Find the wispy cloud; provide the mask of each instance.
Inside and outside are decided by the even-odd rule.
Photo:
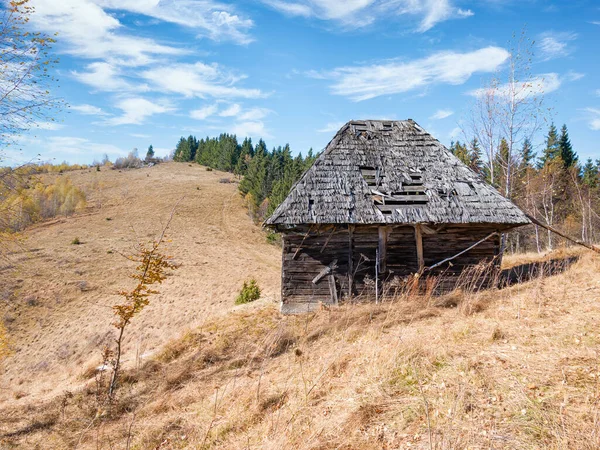
[[[456,7],[451,0],[426,0],[422,1],[408,0],[263,0],[264,3],[286,15],[316,18],[320,20],[332,21],[344,28],[351,29],[368,26],[379,20],[405,16],[418,19],[418,25],[414,27],[415,31],[424,32],[432,28],[437,24],[450,19],[461,18],[472,16],[474,12]]]
[[[99,91],[110,92],[118,92],[147,91],[149,87],[145,84],[136,84],[125,80],[122,75],[122,70],[117,66],[111,63],[105,62],[94,62],[86,66],[86,71],[82,72],[78,71],[72,71],[71,73],[74,78],[81,83],[86,84]]]
[[[435,120],[440,120],[449,117],[455,113],[451,110],[447,109],[440,109],[435,112],[431,117],[430,115],[430,119]]]
[[[89,115],[104,116],[109,114],[97,106],[87,104],[83,104],[79,105],[71,105],[70,110],[76,111],[84,115]]]
[[[562,85],[563,79],[556,73],[545,73],[533,77],[527,82],[509,84],[508,83],[497,86],[494,91],[495,95],[499,96],[508,97],[513,95],[518,98],[524,98],[543,94],[547,94],[556,91]],[[483,96],[489,89],[482,88],[480,89],[472,90],[467,94],[477,97]]]
[[[333,133],[338,131],[344,124],[344,122],[329,122],[322,128],[317,130],[317,132],[322,133]]]
[[[542,61],[547,61],[549,60],[567,56],[574,50],[570,44],[573,41],[577,38],[577,34],[570,32],[557,32],[549,31],[539,35],[537,43]]]
[[[225,109],[220,112],[219,111],[219,116],[224,117],[235,117],[239,115],[242,109],[240,105],[238,104],[232,104]]]
[[[266,139],[273,137],[267,129],[263,121],[245,121],[236,123],[231,127],[232,133],[238,136],[248,136],[257,139],[261,138]]]
[[[218,109],[218,104],[211,104],[213,105],[208,105],[190,112],[190,117],[197,120],[204,120],[209,117],[217,113]]]
[[[198,62],[193,64],[183,63],[163,66],[146,70],[141,73],[141,77],[149,83],[154,90],[161,92],[180,94],[186,97],[201,97],[230,98],[234,97],[251,98],[257,98],[265,95],[258,89],[249,89],[235,86],[246,77],[230,71],[216,64],[206,64]]]
[[[122,110],[124,114],[113,118],[107,119],[105,123],[109,125],[142,124],[147,117],[157,114],[173,111],[175,109],[167,105],[155,103],[143,98],[135,97],[137,98],[128,98],[117,102],[116,107]]]
[[[595,131],[600,130],[600,108],[595,108],[589,107],[582,110],[587,113],[587,119],[588,125],[590,129]]]
[[[449,52],[440,52],[424,58],[408,62],[393,60],[389,62],[351,67],[341,67],[327,74],[329,78],[333,79],[332,92],[337,95],[347,96],[354,101],[361,101],[384,95],[403,93],[433,85],[440,84],[459,85],[465,83],[474,73],[488,73],[493,72],[508,59],[509,53],[504,49],[497,47],[487,47],[466,53]]]
[[[53,131],[62,129],[64,126],[63,124],[52,121],[44,121],[46,122],[41,122],[36,124],[34,128],[44,130],[49,130]]]
[[[94,92],[109,92],[115,94],[115,106],[125,112],[104,122],[109,124],[140,123],[148,116],[172,111],[172,108],[156,104],[142,104],[139,94],[174,94],[189,97],[224,99],[238,98],[256,98],[263,95],[262,91],[239,86],[246,76],[219,65],[200,62],[180,63],[181,59],[190,57],[189,43],[166,42],[132,33],[119,19],[126,14],[144,15],[160,22],[167,22],[192,29],[201,37],[205,37],[218,41],[232,41],[238,44],[247,44],[253,40],[248,33],[254,24],[252,20],[239,14],[234,7],[215,0],[60,0],[30,0],[36,11],[30,24],[36,29],[51,33],[59,29],[61,36],[57,50],[74,56],[85,63],[69,72],[75,80],[92,88]],[[91,115],[104,115],[91,104],[72,110]]]
[[[105,153],[111,155],[121,155],[125,153],[123,150],[112,144],[105,144],[94,142],[84,138],[68,136],[53,136],[41,141],[42,140],[37,140],[44,150],[44,156],[46,153],[65,153],[73,155],[100,154]]]

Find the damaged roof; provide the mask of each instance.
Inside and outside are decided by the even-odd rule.
[[[452,224],[501,224],[516,226],[531,223],[523,212],[459,160],[439,142],[412,120],[386,121],[378,120],[350,121],[341,128],[313,165],[292,188],[288,196],[264,224],[268,226],[310,224],[406,224],[429,223]]]

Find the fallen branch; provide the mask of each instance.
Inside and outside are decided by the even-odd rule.
[[[532,222],[533,224],[537,225],[562,237],[576,244],[587,248],[597,253],[600,253],[600,248],[582,241],[572,238],[559,231],[552,227],[541,222],[537,219],[529,214],[525,214]]]

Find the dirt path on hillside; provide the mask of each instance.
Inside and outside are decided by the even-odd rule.
[[[159,287],[160,293],[132,324],[124,358],[134,362],[136,355],[151,354],[170,339],[204,323],[208,318],[227,313],[234,308],[234,300],[245,278],[256,277],[263,291],[262,303],[279,301],[280,249],[266,242],[264,232],[248,216],[235,183],[220,183],[223,178],[234,178],[229,174],[207,170],[197,165],[171,163],[148,168],[130,171],[83,171],[64,174],[86,190],[90,210],[78,216],[39,225],[26,232],[25,250],[12,255],[13,267],[3,272],[0,290],[5,301],[4,317],[14,341],[15,355],[7,360],[3,376],[10,388],[0,392],[0,403],[14,400],[14,395],[45,397],[80,385],[82,371],[98,362],[100,348],[111,334],[112,306],[120,300],[115,291],[131,284],[127,277],[132,265],[120,255],[131,253],[136,242],[149,240],[161,230],[174,204],[184,195],[168,232],[169,242],[165,251],[172,255],[180,267]],[[75,236],[82,240],[83,245],[70,245]]]

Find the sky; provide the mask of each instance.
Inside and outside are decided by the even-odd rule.
[[[533,0],[249,0],[242,2],[207,0],[30,0],[36,9],[29,26],[36,30],[58,35],[54,50],[61,59],[55,69],[59,82],[52,93],[64,99],[68,106],[53,121],[43,122],[20,138],[20,151],[11,150],[4,155],[8,164],[35,159],[54,162],[89,163],[107,154],[112,161],[137,147],[142,156],[151,143],[159,157],[170,153],[181,136],[215,136],[223,132],[265,140],[269,148],[289,143],[293,153],[322,150],[345,121],[360,119],[413,119],[445,145],[463,136],[478,91],[494,76],[506,72],[512,36],[526,30],[527,37],[535,41],[530,73],[543,88],[549,119],[558,125],[567,124],[572,142],[581,159],[600,158],[600,99],[600,6],[596,0],[549,1]],[[535,142],[540,147],[544,136],[538,135]]]

